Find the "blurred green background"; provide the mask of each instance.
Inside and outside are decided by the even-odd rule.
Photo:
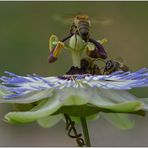
[[[56,62],[52,64],[48,64],[47,59],[49,53],[48,44],[48,39],[51,34],[56,34],[61,39],[69,33],[70,23],[64,23],[67,18],[71,17],[79,12],[82,12],[88,14],[92,20],[99,20],[100,23],[96,24],[92,24],[91,31],[91,36],[96,39],[108,38],[108,43],[104,46],[110,58],[122,57],[133,71],[137,70],[148,65],[148,28],[147,30],[148,22],[148,2],[0,2],[0,75],[4,75],[3,71],[7,70],[21,75],[36,73],[44,76],[59,75],[64,74],[68,70],[71,65],[71,55],[64,49]],[[147,97],[147,87],[142,89],[137,89],[130,91],[134,94],[140,97]],[[124,146],[132,144],[128,140],[122,144],[122,135],[120,144]],[[148,141],[146,140],[143,142],[138,144],[148,145]],[[116,140],[112,145],[120,146]],[[8,143],[4,141],[2,145],[7,145]],[[28,146],[26,143],[21,145]],[[13,144],[13,146],[17,146],[17,144]],[[140,118],[142,121],[144,118]],[[52,145],[56,145],[56,141],[55,143]],[[108,145],[102,144],[104,146]],[[60,141],[58,145],[60,145]]]

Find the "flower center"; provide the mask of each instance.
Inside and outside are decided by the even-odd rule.
[[[78,80],[78,78],[82,79],[86,77],[86,76],[90,76],[92,74],[65,74],[67,75],[59,76],[57,77],[64,80],[75,80],[77,78]]]

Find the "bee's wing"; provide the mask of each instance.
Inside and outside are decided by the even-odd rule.
[[[125,63],[126,61],[121,57],[119,57],[115,59],[117,61],[121,63]]]
[[[108,26],[113,24],[114,22],[112,18],[102,17],[98,18],[94,18],[90,19],[91,23],[94,24],[98,24],[104,26]]]
[[[114,60],[117,61],[119,63],[120,63],[121,67],[122,66],[129,71],[130,70],[132,70],[127,66],[127,64],[128,66],[127,61],[123,60],[123,58],[119,57]]]
[[[72,24],[72,23],[74,19],[74,17],[72,17],[77,15],[66,14],[68,15],[62,15],[56,14],[52,16],[52,18],[53,20],[65,25],[67,25]],[[113,24],[114,22],[112,18],[102,17],[94,18],[93,16],[91,17],[90,15],[90,20],[92,24],[96,24],[104,26],[108,26]],[[80,14],[82,13],[77,13]]]
[[[52,18],[53,20],[65,25],[67,25],[72,24],[73,20],[73,18],[67,17],[65,17],[61,15],[56,15],[56,14],[52,16]]]

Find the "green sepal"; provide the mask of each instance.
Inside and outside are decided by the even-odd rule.
[[[58,114],[60,115],[54,115],[41,118],[37,120],[37,122],[41,127],[45,128],[49,128],[53,126],[59,122],[62,118],[62,115]]]
[[[100,114],[98,113],[96,114],[94,114],[86,117],[87,122],[88,121],[97,120],[100,116]],[[81,122],[80,117],[74,116],[70,116],[71,120],[73,121],[77,124],[81,124]]]
[[[134,121],[130,119],[129,119],[127,114],[115,113],[117,114],[112,113],[108,113],[108,114],[103,113],[102,116],[103,114],[103,118],[104,118],[116,127],[120,129],[125,129],[123,130],[127,129],[131,129],[134,125]]]
[[[61,114],[65,113],[71,116],[87,117],[96,114],[100,112],[113,113],[128,113],[140,115],[143,115],[144,111],[142,110],[143,108],[143,102],[138,101],[132,96],[128,93],[124,91],[117,91],[98,89],[82,89],[66,88],[64,89],[59,91],[59,90],[52,93],[52,97],[45,99],[40,100],[40,103],[38,104],[30,110],[25,112],[17,111],[19,112],[12,112],[8,113],[5,117],[9,122],[18,122],[23,123],[32,122],[48,116],[53,115]],[[43,96],[48,96],[50,92],[46,92]]]
[[[142,110],[135,111],[131,110],[129,110],[122,112],[122,110],[120,111],[115,111],[108,109],[102,108],[88,104],[84,104],[86,105],[79,105],[67,106],[63,106],[57,111],[52,115],[54,115],[64,113],[62,114],[67,114],[71,116],[80,117],[85,117],[94,116],[92,115],[96,114],[100,112],[109,113],[126,113],[138,115],[143,116],[145,115],[145,112]]]
[[[9,112],[9,113],[5,115],[5,120],[6,118],[7,122],[12,123],[25,123],[32,122],[41,118],[46,117],[49,115],[50,115],[57,111],[61,106],[61,105],[58,99],[54,98],[49,98],[51,99],[47,99],[43,100],[36,106],[29,111],[23,112]]]
[[[56,112],[53,114],[61,114],[59,113],[67,114],[71,116],[84,117],[86,117],[97,113],[102,109],[100,109],[97,107],[95,107],[91,105],[75,105],[71,106],[63,106]]]
[[[121,112],[125,113],[123,112],[132,112],[137,111],[141,109],[143,105],[143,103],[138,101],[128,101],[130,102],[121,103],[109,106],[104,106],[103,108],[111,110],[112,111]]]
[[[15,112],[16,111],[28,111],[32,109],[34,106],[35,108],[35,103],[25,104],[19,104],[15,103],[17,104],[13,104]]]

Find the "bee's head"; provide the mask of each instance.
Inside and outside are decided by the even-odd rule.
[[[75,19],[80,20],[89,20],[89,16],[85,14],[79,14],[75,16]]]
[[[90,23],[90,21],[89,16],[85,14],[80,13],[76,15],[74,19],[74,23],[77,24],[78,24],[79,21],[86,21]]]

